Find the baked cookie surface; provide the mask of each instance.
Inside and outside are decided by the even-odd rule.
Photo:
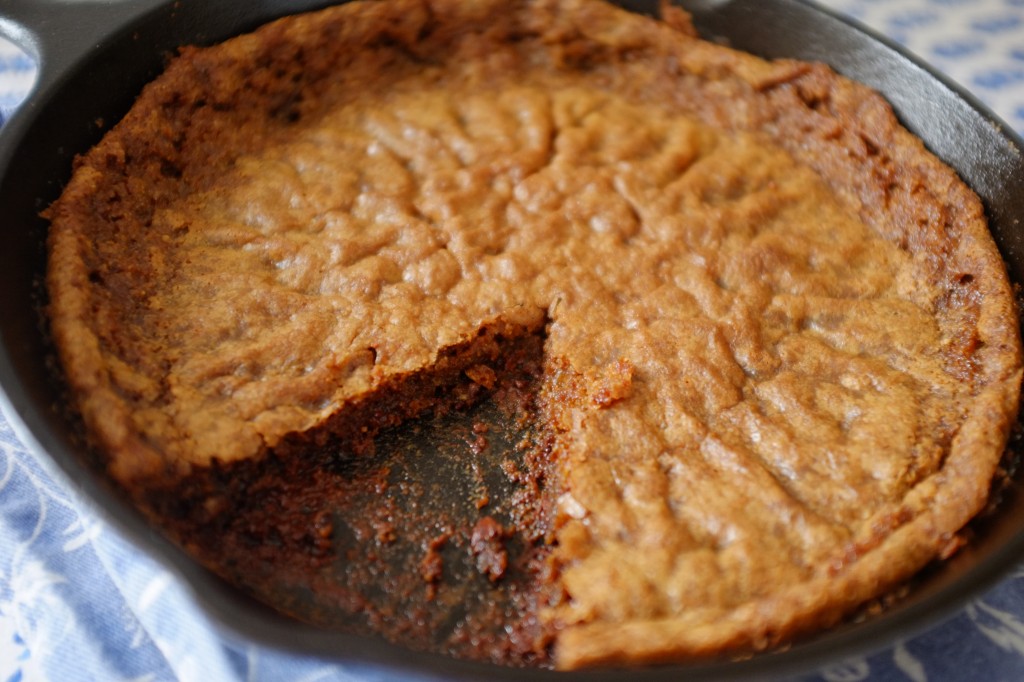
[[[351,4],[282,20],[212,48],[185,48],[98,147],[81,158],[64,195],[50,208],[49,319],[77,409],[115,479],[130,491],[162,486],[202,469],[266,457],[296,435],[329,428],[352,406],[432,367],[489,328],[543,334],[546,382],[540,400],[557,473],[547,589],[555,596],[541,613],[559,668],[668,661],[762,648],[835,622],[956,545],[956,533],[983,507],[1017,409],[1021,364],[1014,297],[976,196],[899,124],[880,97],[819,65],[763,60],[697,39],[680,13],[655,20],[592,1],[476,2],[394,0]]]

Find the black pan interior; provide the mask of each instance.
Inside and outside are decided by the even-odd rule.
[[[58,474],[70,481],[84,499],[141,547],[180,573],[226,636],[334,659],[364,661],[444,679],[518,679],[515,671],[412,652],[375,640],[315,630],[283,619],[210,575],[155,532],[86,465],[73,428],[61,414],[59,389],[52,384],[46,340],[40,321],[40,276],[44,269],[46,224],[37,214],[59,195],[75,154],[86,150],[126,112],[138,91],[161,70],[166,58],[180,44],[211,44],[276,17],[329,4],[323,0],[283,1],[138,0],[137,12],[96,11],[94,4],[44,5],[50,14],[33,8],[0,23],[0,31],[23,41],[40,58],[41,72],[37,91],[0,134],[0,204],[3,208],[0,266],[0,382],[7,397],[6,411],[26,441],[46,453]],[[959,173],[982,197],[1013,280],[1024,281],[1024,244],[1019,222],[1024,219],[1024,163],[1021,140],[967,95],[876,36],[802,0],[692,0],[685,2],[704,35],[764,56],[822,61],[886,94],[903,122]],[[1007,573],[1024,554],[1024,503],[1019,481],[1011,481],[997,513],[978,525],[976,542],[945,564],[932,570],[908,598],[881,616],[864,623],[848,625],[784,651],[746,661],[628,672],[559,674],[536,671],[534,676],[564,679],[680,679],[716,679],[789,675],[878,647],[934,623]],[[633,0],[620,3],[636,11],[654,13],[656,0]],[[81,34],[81,39],[62,44],[60,37]],[[0,7],[1,15],[23,2]]]

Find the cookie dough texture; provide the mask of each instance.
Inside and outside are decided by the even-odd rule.
[[[821,65],[762,59],[701,41],[677,9],[656,20],[590,0],[394,0],[354,3],[281,20],[211,48],[185,48],[98,146],[80,158],[64,195],[50,209],[49,319],[75,405],[115,479],[131,490],[174,479],[197,467],[261,456],[288,435],[315,428],[382,383],[432,365],[439,353],[496,320],[546,325],[545,355],[553,376],[547,402],[561,475],[552,574],[557,596],[543,614],[553,634],[558,668],[669,661],[765,647],[829,624],[905,579],[942,552],[984,504],[1016,412],[1021,366],[1016,312],[1007,277],[976,196],[897,122],[883,99]]]

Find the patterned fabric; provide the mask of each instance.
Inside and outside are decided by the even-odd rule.
[[[35,79],[36,68],[33,60],[11,43],[0,39],[0,115],[4,115],[1,120],[6,120],[6,116],[15,109],[25,98]]]
[[[1017,131],[1024,132],[1024,0],[826,0],[822,4],[841,11],[900,43],[973,93]]]
[[[73,497],[64,481],[54,481],[20,441],[0,411],[0,682],[88,680],[182,681],[287,680],[396,680],[394,672],[366,667],[343,666],[222,641],[183,586],[170,572],[130,545],[118,532],[98,519],[86,503]],[[900,42],[969,89],[1018,131],[1024,132],[1024,0],[826,0],[823,4],[848,14]],[[877,654],[836,663],[802,680],[812,682],[999,680],[1024,680],[1024,567],[943,624]],[[34,77],[34,64],[16,48],[0,41],[0,115],[7,116],[26,97]]]

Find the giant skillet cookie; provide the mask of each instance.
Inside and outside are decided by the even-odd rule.
[[[959,530],[983,507],[1017,410],[1021,363],[1014,299],[977,197],[897,123],[881,98],[820,65],[760,59],[699,40],[678,10],[656,21],[589,0],[358,2],[282,20],[212,48],[185,48],[97,147],[80,158],[64,195],[50,209],[49,319],[73,404],[111,476],[139,501],[199,471],[279,455],[283,444],[352,428],[346,415],[376,394],[403,391],[413,376],[465,374],[488,388],[496,338],[534,335],[543,342],[543,379],[538,402],[552,467],[544,493],[551,500],[536,641],[559,668],[666,661],[761,649],[833,623],[957,547]],[[400,419],[428,408],[424,399]]]

